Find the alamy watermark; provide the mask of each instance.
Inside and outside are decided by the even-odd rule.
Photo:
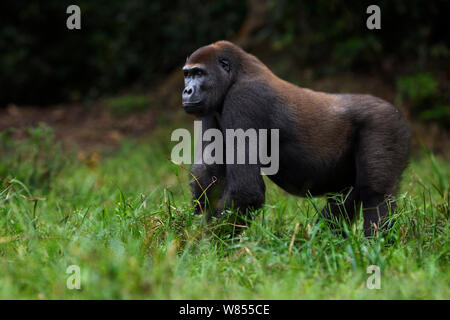
[[[171,154],[172,161],[176,163],[192,164],[192,159],[194,164],[261,164],[261,174],[268,175],[276,175],[279,169],[279,129],[261,129],[257,130],[252,128],[244,130],[242,129],[227,129],[223,132],[215,128],[209,128],[203,132],[202,121],[194,121],[194,137],[197,142],[194,153],[196,157],[192,158],[191,134],[187,129],[180,128],[173,131],[171,137],[171,141],[179,141],[179,143],[173,147]],[[270,155],[268,148],[270,144]],[[270,132],[270,141],[268,136]]]
[[[75,289],[80,290],[81,288],[81,270],[79,266],[77,265],[69,265],[66,270],[66,274],[70,274],[70,275],[67,279],[66,283],[67,289],[71,290]]]
[[[74,4],[67,6],[66,13],[71,15],[66,19],[66,25],[69,30],[81,30],[81,10],[79,6]],[[381,8],[377,5],[369,5],[366,10],[366,13],[371,15],[366,19],[366,25],[369,30],[381,29]]]
[[[81,10],[79,6],[77,5],[71,5],[67,7],[66,12],[66,13],[71,15],[66,19],[66,25],[69,30],[77,29],[77,30],[81,29]]]
[[[367,274],[371,274],[373,275],[369,276],[366,282],[366,287],[371,290],[374,289],[381,289],[381,274],[380,267],[376,265],[371,265],[367,267],[366,272]]]
[[[368,14],[372,14],[367,18],[366,22],[366,25],[369,30],[377,29],[381,29],[381,10],[379,6],[377,5],[371,5],[367,7],[366,12]]]

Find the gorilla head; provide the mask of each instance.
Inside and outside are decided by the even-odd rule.
[[[217,43],[203,47],[195,51],[187,60],[183,68],[185,85],[182,95],[182,100],[183,108],[187,113],[202,116],[212,114],[217,111],[218,107],[221,106],[224,99],[233,81],[234,76],[233,63],[234,58],[232,52],[225,43]]]

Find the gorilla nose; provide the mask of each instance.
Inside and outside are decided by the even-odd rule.
[[[197,104],[198,102],[198,98],[196,94],[195,86],[189,86],[184,88],[182,95],[182,101],[184,105],[191,104]]]
[[[192,97],[194,93],[194,88],[192,87],[186,87],[183,91],[182,98],[183,96],[183,101],[187,101],[188,102]]]

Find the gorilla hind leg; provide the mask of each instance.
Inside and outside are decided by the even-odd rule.
[[[361,201],[363,207],[364,225],[364,232],[365,236],[369,236],[381,227],[387,228],[389,226],[384,222],[394,207],[391,198],[395,192],[402,173],[407,163],[409,144],[409,136],[406,134],[403,135],[393,128],[387,128],[380,125],[376,127],[368,127],[360,132],[355,161],[356,167],[356,184],[355,188]],[[389,124],[389,120],[385,122]]]
[[[368,237],[374,234],[377,230],[382,229],[387,230],[389,227],[386,219],[389,215],[395,208],[395,204],[390,201],[390,197],[387,195],[378,193],[372,190],[365,190],[361,192],[362,203],[363,205],[364,227],[364,235]]]
[[[359,201],[357,193],[353,188],[350,191],[342,195],[334,196],[328,196],[327,202],[325,206],[322,210],[320,214],[321,218],[325,219],[329,225],[332,229],[336,229],[340,227],[344,221],[350,223],[354,218],[355,212],[359,206]]]

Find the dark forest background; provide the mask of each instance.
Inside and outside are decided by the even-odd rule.
[[[197,0],[151,1],[138,0],[74,1],[49,0],[45,1],[1,1],[0,8],[0,109],[10,111],[1,113],[0,127],[21,123],[28,116],[27,124],[44,119],[40,108],[60,110],[59,118],[72,117],[63,113],[76,106],[81,118],[89,117],[93,110],[106,109],[117,115],[117,122],[136,112],[150,112],[153,118],[169,107],[178,110],[182,83],[180,68],[188,55],[198,47],[223,39],[234,41],[257,56],[279,76],[299,85],[325,91],[362,92],[378,95],[402,107],[410,120],[420,124],[419,135],[429,135],[434,131],[431,140],[447,140],[450,123],[450,40],[449,27],[450,1],[442,1],[294,1],[251,0],[247,1],[201,1]],[[66,29],[66,7],[76,3],[81,9],[81,30]],[[368,30],[366,7],[376,3],[381,9],[381,30]]]

